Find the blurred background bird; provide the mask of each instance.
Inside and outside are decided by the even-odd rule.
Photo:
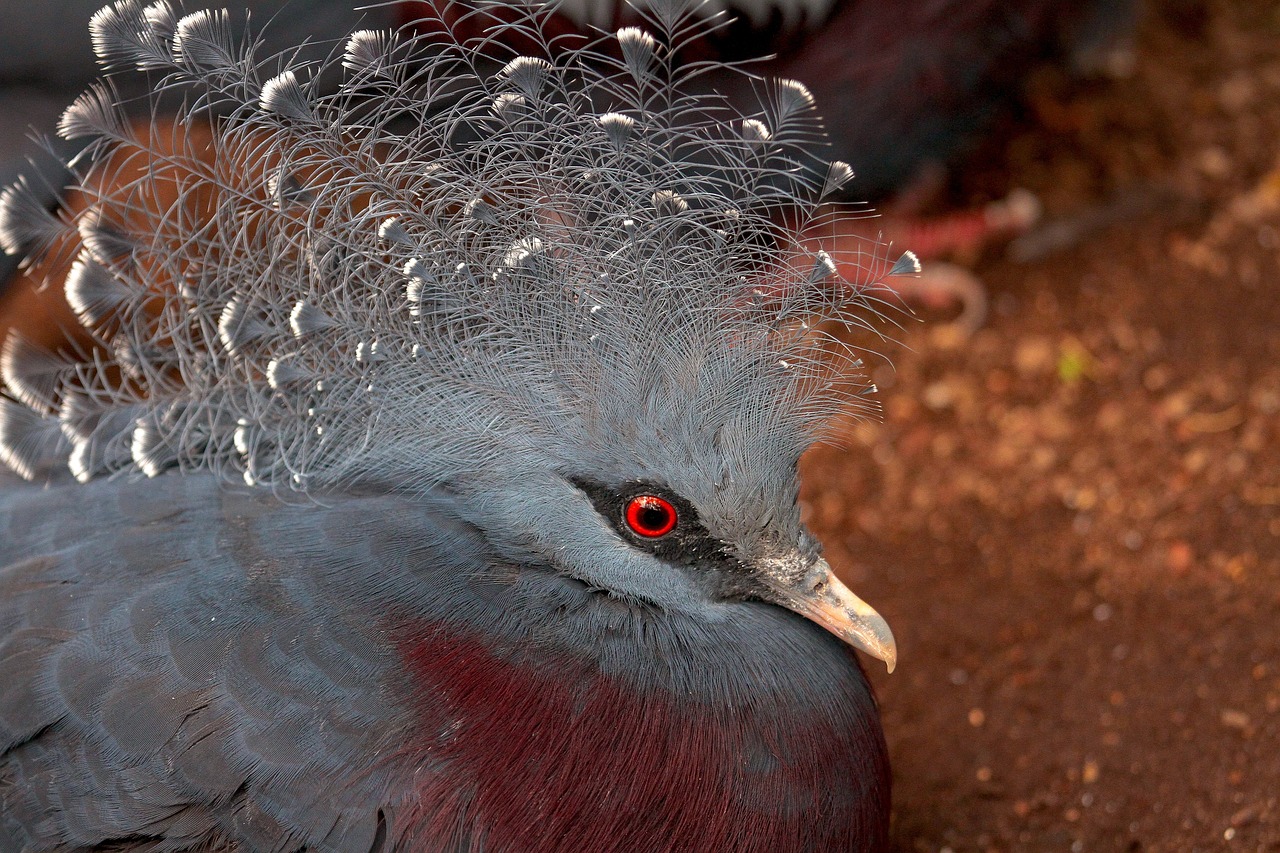
[[[834,156],[849,162],[858,178],[843,200],[865,218],[845,217],[845,234],[836,236],[851,251],[867,237],[897,242],[926,258],[956,260],[961,264],[930,264],[922,277],[900,280],[896,286],[913,301],[928,305],[964,304],[961,324],[971,331],[983,322],[986,309],[982,286],[964,269],[981,251],[1033,228],[1040,218],[1039,200],[1014,186],[971,208],[948,197],[949,169],[980,145],[1000,119],[1020,110],[1024,86],[1039,68],[1052,67],[1070,78],[1120,75],[1131,60],[1130,38],[1137,15],[1137,0],[1016,0],[936,0],[890,4],[860,0],[755,0],[701,6],[703,18],[727,8],[715,31],[676,57],[680,61],[712,60],[692,86],[726,93],[742,107],[757,97],[748,78],[715,64],[744,61],[753,73],[801,80],[823,105]],[[65,102],[94,76],[95,68],[84,25],[100,0],[31,4],[0,0],[0,112],[8,119],[0,129],[0,182],[9,183],[21,172],[31,175],[51,206],[65,181],[58,158],[45,157],[26,137],[29,128],[50,129]],[[355,10],[344,0],[250,0],[254,20],[268,21],[266,50],[312,41],[300,55],[320,58],[326,41],[357,27],[465,25],[465,5],[406,0]],[[18,324],[31,337],[43,327],[60,339],[69,317],[54,295],[34,293],[34,282],[15,275],[16,258],[0,259],[0,278],[14,282],[13,293],[0,299],[0,330]],[[611,0],[562,2],[547,23],[561,39],[600,28],[615,29],[639,20],[634,4]],[[60,142],[60,153],[69,156],[75,143]],[[867,202],[876,203],[881,215],[873,218]]]
[[[709,24],[681,1],[654,5],[636,26],[564,44],[543,7],[437,15],[400,30],[357,30],[326,58],[261,52],[224,14],[123,0],[93,16],[93,45],[109,79],[92,85],[57,121],[60,138],[79,147],[57,212],[33,177],[0,193],[0,244],[36,279],[62,290],[80,337],[53,349],[10,329],[0,356],[0,570],[0,847],[5,850],[880,851],[887,842],[890,773],[875,702],[853,648],[895,665],[896,650],[886,622],[837,579],[799,519],[796,460],[836,418],[873,410],[859,354],[824,331],[829,322],[873,327],[885,277],[917,269],[912,255],[890,263],[874,245],[849,258],[812,245],[812,222],[836,223],[819,203],[842,194],[853,170],[823,154],[812,94],[795,80],[762,81],[748,114],[693,88],[699,69],[729,74],[722,64],[680,67],[670,57],[695,48]]]

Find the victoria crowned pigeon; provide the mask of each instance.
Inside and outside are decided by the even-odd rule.
[[[811,94],[795,81],[759,81],[759,110],[743,116],[715,97],[689,94],[689,77],[721,66],[674,67],[669,58],[710,26],[678,0],[651,5],[643,25],[551,47],[543,8],[466,18],[467,27],[355,32],[325,65],[259,55],[222,14],[123,0],[94,16],[93,42],[108,75],[65,111],[58,133],[88,145],[70,164],[76,182],[61,213],[51,215],[23,181],[0,195],[0,239],[63,286],[89,342],[50,353],[12,334],[3,346],[0,457],[14,473],[0,476],[0,851],[874,851],[886,845],[890,779],[876,705],[853,648],[895,664],[887,624],[835,577],[799,519],[796,460],[834,417],[872,407],[856,351],[830,334],[831,320],[872,325],[882,278],[915,267],[868,251],[856,276],[800,234],[851,171],[822,159]],[[111,77],[143,72],[175,115],[140,124],[128,120]],[[338,68],[336,90],[314,83]]]

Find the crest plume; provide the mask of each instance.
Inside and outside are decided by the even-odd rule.
[[[296,489],[369,478],[418,487],[491,465],[557,467],[566,457],[624,470],[615,435],[689,435],[709,428],[744,453],[794,458],[838,409],[870,405],[848,377],[857,360],[832,349],[816,323],[826,318],[863,323],[880,277],[913,269],[873,254],[840,264],[801,236],[823,197],[851,179],[848,166],[819,159],[821,129],[808,90],[793,81],[762,83],[759,113],[738,115],[716,96],[694,93],[700,66],[679,67],[675,55],[710,24],[679,0],[652,5],[648,25],[563,44],[542,34],[543,5],[467,12],[465,30],[444,25],[355,33],[322,64],[256,56],[254,43],[238,41],[224,14],[122,0],[93,17],[93,44],[108,77],[67,108],[59,134],[91,142],[72,164],[82,202],[59,220],[44,216],[22,182],[0,194],[0,243],[7,251],[53,249],[73,259],[64,283],[69,303],[95,340],[92,353],[56,359],[11,337],[0,363],[11,400],[0,400],[0,461],[33,478],[61,453],[79,480],[121,470],[207,469]],[[146,71],[158,82],[149,103],[120,103],[110,79]],[[172,93],[182,96],[176,114],[162,115]]]
[[[59,130],[85,144],[61,210],[49,214],[24,182],[0,193],[0,245],[24,252],[28,275],[62,289],[76,336],[61,348],[11,334],[0,349],[0,464],[42,485],[0,481],[0,850],[543,851],[879,851],[888,848],[891,774],[875,701],[854,649],[895,667],[897,648],[887,622],[839,579],[802,521],[796,460],[834,413],[871,405],[857,353],[822,321],[870,323],[882,277],[915,269],[873,250],[841,256],[814,236],[832,224],[822,196],[850,179],[850,167],[821,159],[821,130],[809,91],[794,81],[757,81],[760,109],[745,115],[696,88],[703,72],[735,73],[725,66],[680,61],[718,19],[685,0],[647,0],[645,24],[588,37],[555,35],[554,6],[501,3],[449,8],[398,31],[360,30],[313,62],[303,49],[271,56],[227,14],[121,0],[93,17],[93,40],[107,77],[67,109]],[[131,101],[128,76],[143,73],[151,93]]]

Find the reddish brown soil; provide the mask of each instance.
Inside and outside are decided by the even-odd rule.
[[[976,264],[995,306],[986,327],[966,340],[935,322],[908,320],[878,375],[886,417],[849,430],[845,448],[815,450],[805,464],[807,513],[852,586],[890,620],[899,638],[899,670],[875,673],[895,768],[894,849],[901,851],[1280,851],[1280,287],[1280,12],[1271,2],[1149,3],[1131,77],[1101,86],[1071,88],[1051,75],[1033,81],[1028,113],[976,159],[959,191],[973,203],[1024,185],[1044,199],[1051,217],[1071,217],[1096,204],[1129,211],[1117,224],[1042,260],[1018,264],[993,253]]]

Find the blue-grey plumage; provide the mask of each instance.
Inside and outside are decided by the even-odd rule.
[[[59,131],[90,146],[74,163],[76,200],[60,215],[42,214],[20,184],[0,195],[0,245],[33,259],[63,256],[68,301],[93,338],[90,353],[50,354],[11,336],[0,355],[0,461],[36,485],[0,484],[0,841],[23,850],[380,850],[879,849],[887,830],[887,762],[869,686],[841,639],[894,665],[894,646],[885,621],[835,579],[798,515],[796,461],[833,415],[868,404],[856,357],[820,329],[826,319],[866,323],[881,276],[915,268],[868,253],[859,282],[802,234],[850,169],[817,158],[818,124],[808,90],[789,80],[770,84],[758,115],[735,115],[717,97],[689,95],[669,53],[704,27],[680,0],[652,7],[650,23],[555,52],[538,32],[547,10],[534,5],[491,27],[532,34],[524,55],[504,54],[490,41],[362,30],[333,55],[346,77],[334,93],[315,84],[330,68],[260,57],[233,37],[225,15],[122,0],[94,16],[94,44],[111,74],[144,69],[185,99],[176,116],[129,119],[107,78],[66,110]]]
[[[754,712],[768,724],[755,736],[780,743],[793,715],[819,712],[855,740],[879,737],[867,724],[871,701],[835,640],[774,606],[749,602],[726,604],[723,619],[709,626],[695,619],[654,620],[637,610],[599,607],[595,594],[544,566],[534,571],[497,554],[457,500],[436,490],[428,495],[341,494],[313,502],[282,502],[266,490],[227,486],[208,474],[0,491],[0,636],[4,685],[0,696],[0,842],[5,850],[135,849],[140,850],[436,850],[438,846],[377,847],[378,827],[405,827],[425,786],[467,787],[438,732],[420,749],[411,749],[422,725],[421,686],[406,669],[401,645],[415,641],[404,625],[446,625],[482,632],[502,657],[526,664],[579,660],[642,694],[675,695],[736,721]],[[860,800],[879,770],[872,764],[866,778],[841,778],[847,764],[826,758],[811,771],[839,797]],[[567,850],[530,829],[528,845],[492,849]],[[786,803],[742,802],[772,821]],[[626,737],[628,720],[602,720]],[[107,847],[116,838],[136,846]]]

